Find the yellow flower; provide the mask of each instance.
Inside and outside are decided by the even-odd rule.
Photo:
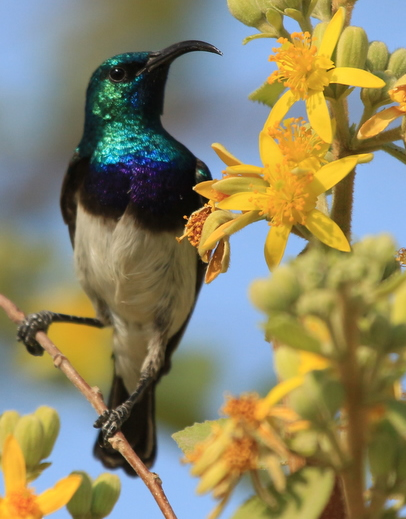
[[[68,502],[76,491],[80,484],[81,480],[81,476],[77,475],[71,475],[61,480],[51,489],[47,490],[40,495],[36,495],[32,489],[27,486],[25,461],[20,447],[16,439],[11,434],[6,438],[3,449],[2,464],[2,469],[4,473],[5,487],[5,497],[0,499],[0,519],[40,519],[58,510]]]
[[[309,32],[291,34],[292,42],[285,38],[277,39],[282,47],[273,49],[276,55],[270,57],[270,61],[275,61],[278,66],[278,70],[272,73],[269,79],[270,84],[276,81],[282,82],[289,88],[276,103],[270,114],[267,125],[272,127],[275,122],[281,121],[290,108],[298,99],[305,100],[308,117],[311,125],[319,136],[328,143],[332,142],[333,134],[328,110],[323,90],[331,83],[336,83],[353,86],[373,88],[382,88],[385,84],[383,80],[364,70],[351,67],[335,67],[331,57],[335,48],[344,24],[345,16],[345,9],[340,7],[328,25],[318,50]]]
[[[406,76],[402,76],[395,84],[394,88],[388,91],[388,93],[392,101],[398,103],[398,105],[387,108],[376,114],[364,123],[360,129],[357,136],[360,140],[373,137],[381,132],[393,121],[397,118],[406,115]]]
[[[233,172],[237,168],[244,173],[254,173],[259,176],[254,182],[247,178],[224,179],[213,186],[216,190],[230,195],[216,205],[222,209],[246,211],[250,214],[258,214],[257,219],[264,216],[270,223],[271,227],[265,243],[265,257],[270,270],[274,269],[280,262],[283,256],[288,238],[293,226],[299,224],[304,226],[323,243],[342,251],[350,251],[350,245],[338,225],[325,214],[316,209],[318,197],[341,181],[358,163],[371,161],[371,154],[349,156],[329,163],[314,171],[310,169],[296,171],[289,168],[280,148],[264,129],[260,135],[260,153],[264,168],[246,165],[228,167],[226,171]],[[219,240],[219,234],[213,233],[204,244],[209,247],[214,239]]]

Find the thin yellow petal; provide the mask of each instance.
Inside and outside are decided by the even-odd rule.
[[[208,180],[210,181],[205,181],[201,182],[193,187],[194,192],[195,191],[206,198],[210,199],[214,196],[213,189],[213,184],[214,184],[219,181],[217,180]]]
[[[273,107],[265,123],[264,128],[270,127],[274,127],[275,123],[278,123],[282,121],[289,110],[296,100],[292,92],[289,88],[278,100]]]
[[[221,209],[238,210],[244,211],[259,210],[256,201],[258,199],[267,201],[269,197],[260,195],[260,194],[254,196],[253,192],[241,192],[230,196],[218,203],[218,207]]]
[[[240,192],[255,191],[261,191],[265,192],[266,188],[270,186],[263,178],[259,177],[229,177],[231,178],[226,178],[217,182],[215,186],[215,190],[221,193],[228,195],[232,195]]]
[[[329,23],[324,33],[322,41],[319,48],[318,55],[326,57],[331,58],[335,48],[344,25],[345,19],[345,9],[342,7],[340,7],[335,14]]]
[[[331,247],[344,252],[349,252],[351,249],[347,239],[341,229],[336,223],[323,213],[315,209],[308,214],[306,221],[306,226],[311,233],[322,242]]]
[[[245,213],[240,215],[236,218],[225,223],[218,227],[205,241],[201,247],[199,247],[199,254],[202,250],[202,252],[213,249],[216,243],[220,240],[231,235],[240,230],[246,226],[262,218],[257,211],[249,211]]]
[[[282,225],[278,226],[272,226],[267,236],[264,249],[265,258],[267,263],[268,267],[271,271],[276,268],[279,264],[283,256],[286,246],[287,242],[292,226]]]
[[[20,490],[26,486],[26,469],[25,460],[20,446],[15,437],[10,434],[7,437],[4,443],[3,449],[2,468],[4,474],[5,488],[6,496],[11,492]]]
[[[233,175],[256,176],[261,176],[263,172],[263,168],[257,166],[245,164],[238,164],[240,165],[230,166],[225,169],[226,174]]]
[[[276,164],[280,164],[283,160],[283,155],[279,147],[273,138],[269,134],[267,130],[268,127],[264,127],[264,130],[260,132],[259,137],[259,147],[260,157],[262,162],[264,166],[269,167],[273,169],[276,165]]]
[[[322,139],[327,143],[331,143],[333,138],[331,121],[326,101],[323,92],[315,92],[317,91],[311,93],[307,99],[305,100],[307,112],[310,124],[318,135]]]
[[[71,475],[62,479],[52,488],[47,490],[37,497],[37,503],[42,513],[46,515],[53,513],[67,504],[80,485],[82,479],[80,475]]]
[[[378,134],[386,128],[392,121],[401,116],[405,115],[397,106],[393,106],[383,110],[377,114],[373,116],[363,124],[359,131],[357,136],[360,140],[369,138],[373,137]]]
[[[214,143],[211,145],[213,149],[219,157],[227,166],[231,166],[241,164],[242,162],[229,152],[224,146],[219,143]]]
[[[369,72],[358,68],[346,67],[337,67],[332,70],[330,74],[330,83],[336,83],[358,87],[375,88],[382,88],[385,86],[385,82],[381,79]]]
[[[315,173],[311,188],[312,193],[317,196],[330,189],[343,179],[358,163],[356,156],[349,156],[327,164],[322,167]]]

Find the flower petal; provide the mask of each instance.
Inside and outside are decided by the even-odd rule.
[[[303,384],[304,376],[296,376],[278,383],[277,385],[273,387],[266,397],[261,400],[257,405],[255,413],[258,420],[265,418],[268,414],[271,408],[275,406],[279,401],[292,391],[298,387]]]
[[[258,166],[257,166],[245,164],[238,164],[240,165],[230,166],[225,169],[226,175],[233,175],[254,176],[258,176],[262,175],[264,169]]]
[[[348,67],[338,67],[333,69],[330,73],[330,83],[336,83],[358,87],[377,88],[382,88],[386,85],[384,81],[373,74],[367,71],[358,68]]]
[[[201,246],[199,246],[199,255],[202,252],[213,249],[213,248],[218,241],[233,234],[248,225],[263,218],[264,217],[260,216],[258,211],[248,211],[229,221],[225,223],[220,226],[210,235],[207,238]]]
[[[396,106],[392,106],[381,111],[373,116],[363,124],[358,133],[357,138],[361,140],[373,137],[383,131],[393,120],[405,114]]]
[[[60,480],[54,487],[45,491],[37,497],[37,503],[43,514],[46,515],[53,513],[67,504],[80,485],[82,479],[80,475],[74,475],[74,474]]]
[[[339,226],[331,219],[323,213],[315,209],[308,214],[305,225],[312,234],[322,242],[331,247],[341,251],[349,252],[351,249],[347,239]]]
[[[264,251],[265,257],[268,267],[271,271],[275,269],[279,264],[283,256],[286,246],[287,242],[292,226],[284,225],[278,226],[272,226],[266,238]]]
[[[257,200],[262,200],[267,203],[269,197],[258,194],[257,195],[252,192],[241,192],[230,196],[218,203],[218,207],[221,209],[238,210],[244,211],[259,210]]]
[[[308,116],[310,124],[321,139],[328,143],[332,143],[333,136],[330,116],[325,98],[323,92],[313,91],[305,101]]]
[[[281,122],[286,114],[294,103],[295,103],[296,99],[294,95],[289,88],[278,100],[275,104],[270,113],[265,123],[264,128],[270,127],[274,127],[275,123]]]
[[[260,132],[259,137],[259,151],[261,160],[264,166],[267,167],[274,168],[276,164],[280,164],[283,160],[283,155],[279,147],[274,139],[269,135],[267,130],[268,126],[264,126],[264,129]]]
[[[318,55],[330,58],[332,55],[336,46],[343,27],[345,20],[345,9],[342,7],[340,7],[332,18],[327,27],[325,31],[319,48]]]
[[[14,436],[10,434],[7,437],[4,443],[3,449],[2,468],[4,474],[5,488],[6,496],[11,492],[20,490],[26,486],[26,469],[25,460],[20,445]]]
[[[216,193],[213,189],[213,185],[219,180],[210,180],[208,181],[204,181],[197,184],[193,187],[193,190],[204,197],[209,199],[213,199],[216,194]]]
[[[348,156],[341,159],[334,161],[323,166],[315,173],[311,188],[312,193],[318,196],[322,193],[329,190],[344,178],[358,163],[356,156]]]
[[[227,166],[231,166],[241,164],[242,162],[229,152],[224,146],[219,143],[214,143],[211,145],[213,149],[219,157]]]
[[[217,182],[214,188],[218,192],[228,195],[232,195],[240,192],[253,191],[261,191],[265,192],[266,188],[270,185],[263,178],[253,177],[231,177],[223,179]]]

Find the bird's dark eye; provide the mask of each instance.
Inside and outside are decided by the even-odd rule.
[[[127,77],[127,74],[125,69],[121,67],[113,67],[109,72],[109,79],[114,82],[120,82],[124,81]]]

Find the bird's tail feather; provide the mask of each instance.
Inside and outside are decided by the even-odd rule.
[[[136,453],[148,468],[152,465],[156,455],[156,437],[155,414],[155,383],[152,383],[143,393],[139,401],[135,404],[129,417],[120,429]],[[100,432],[94,447],[94,455],[102,462],[104,466],[111,469],[118,468],[123,468],[128,475],[136,476],[136,473],[120,453],[109,446],[105,447],[101,446],[102,437]],[[121,378],[115,374],[108,404],[109,408],[113,409],[124,402],[129,396]]]

